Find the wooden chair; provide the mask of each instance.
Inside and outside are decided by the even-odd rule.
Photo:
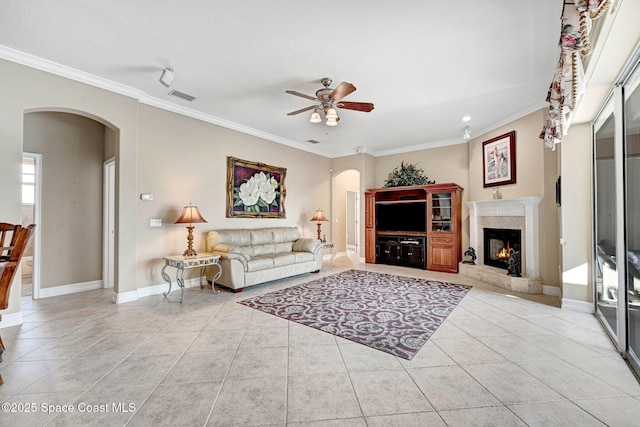
[[[27,227],[5,223],[0,223],[0,310],[6,309],[8,305],[10,289],[25,249],[36,225],[32,224]],[[0,364],[2,361],[5,348],[0,336]],[[0,374],[0,386],[4,382]],[[11,234],[11,238],[9,240],[9,234]]]

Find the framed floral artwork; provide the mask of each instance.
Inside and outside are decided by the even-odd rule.
[[[483,142],[483,187],[489,187],[516,183],[516,171],[515,130],[506,134],[501,135],[490,140]]]
[[[247,161],[232,157],[227,157],[227,217],[279,218],[286,218],[284,204],[286,193],[285,184],[286,168],[271,166],[262,163]]]

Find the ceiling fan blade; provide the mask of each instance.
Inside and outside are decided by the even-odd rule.
[[[303,112],[308,111],[319,107],[317,105],[313,105],[302,109],[291,112],[286,115],[291,116],[299,114]]]
[[[374,108],[374,104],[372,103],[354,102],[339,102],[338,104],[337,102],[337,107],[344,109],[355,110],[355,111],[368,112],[372,111]]]
[[[308,95],[296,91],[288,90],[284,91],[289,94],[305,98],[311,100],[316,101],[317,99],[318,98]]]
[[[350,83],[346,82],[341,82],[333,91],[328,97],[334,101],[337,101],[345,97],[355,91],[357,88]]]

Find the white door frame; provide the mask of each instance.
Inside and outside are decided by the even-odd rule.
[[[35,177],[34,175],[34,222],[36,225],[35,231],[33,236],[34,240],[34,248],[32,280],[32,299],[40,299],[41,245],[41,236],[42,226],[41,215],[42,207],[41,203],[42,173],[42,154],[37,153],[23,152],[23,156],[34,160]]]
[[[115,157],[104,162],[103,167],[103,249],[102,276],[103,288],[113,288],[115,277]]]
[[[345,228],[346,232],[345,239],[346,244],[345,247],[348,248],[348,236],[349,232],[355,233],[354,239],[355,243],[355,252],[359,253],[360,232],[359,221],[360,216],[359,213],[359,191],[355,190],[351,190],[347,189],[345,197],[346,199],[345,203],[346,207],[346,217],[349,213],[351,207],[352,208],[354,217],[353,219],[354,225],[354,229],[349,230],[348,223],[349,223],[348,218],[345,222]],[[349,204],[349,197],[348,197],[351,192],[354,196],[354,205],[350,207]]]

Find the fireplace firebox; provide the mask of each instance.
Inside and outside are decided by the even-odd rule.
[[[521,230],[511,229],[506,229],[484,228],[484,264],[495,267],[507,270],[509,266],[510,250],[521,251]]]

